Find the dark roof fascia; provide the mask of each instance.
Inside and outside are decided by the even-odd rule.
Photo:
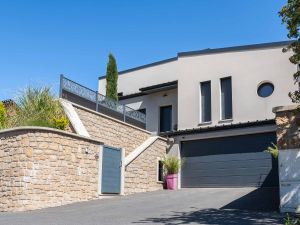
[[[231,129],[244,128],[260,126],[269,125],[275,125],[275,120],[273,119],[261,120],[241,123],[224,125],[220,126],[211,126],[200,128],[190,129],[175,131],[162,133],[161,135],[164,136],[170,137],[174,136],[183,135],[195,134],[209,132],[217,131],[221,131]]]
[[[147,64],[140,66],[125,70],[121,71],[118,72],[118,75],[126,74],[127,73],[142,69],[158,65],[164,64],[170,62],[175,61],[179,58],[176,57],[172,57],[174,58],[171,58],[155,62]],[[102,79],[106,78],[106,75],[104,75],[99,77],[99,80]]]
[[[139,92],[137,93],[130,94],[128,95],[121,96],[117,97],[120,99],[118,100],[124,100],[128,99],[142,96],[146,95],[147,94]]]
[[[199,50],[195,51],[181,52],[178,53],[178,57],[190,56],[206,54],[211,54],[227,52],[240,51],[250,50],[259,49],[269,48],[276,47],[286,46],[290,44],[295,41],[283,41],[279,42],[276,42],[266,43],[247,45],[238,46],[222,48],[210,49]]]
[[[176,88],[178,83],[177,79],[176,81],[173,81],[159,84],[146,87],[138,89],[142,92],[145,92],[157,90],[157,91],[166,90],[167,87],[168,91],[170,89]]]

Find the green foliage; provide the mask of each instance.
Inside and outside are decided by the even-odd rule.
[[[117,85],[118,81],[118,74],[116,61],[113,55],[111,54],[109,54],[109,60],[107,65],[106,78],[106,97],[117,101],[118,99]]]
[[[278,158],[279,152],[277,144],[276,146],[272,141],[271,145],[273,146],[269,146],[265,151],[270,153],[274,158]]]
[[[65,130],[69,124],[69,120],[65,117],[62,117],[58,118],[54,118],[54,127],[57,129]]]
[[[287,4],[283,7],[279,13],[279,14],[282,19],[282,23],[285,24],[288,30],[288,33],[287,38],[295,40],[288,47],[283,49],[283,52],[288,52],[286,51],[292,50],[293,54],[289,59],[291,63],[296,64],[298,64],[300,60],[300,29],[299,31],[300,23],[300,0],[288,0]],[[300,91],[289,92],[289,97],[291,98],[294,103],[300,103]],[[296,82],[300,75],[300,71],[297,71],[297,72],[293,74],[294,79]]]
[[[65,129],[69,123],[59,102],[55,97],[50,91],[49,87],[39,88],[30,87],[23,91],[17,100],[18,107],[16,112],[16,116],[10,121],[11,126],[41,126],[54,128],[61,129]]]
[[[164,170],[165,168],[167,172],[169,174],[176,174],[178,173],[180,168],[182,164],[182,160],[179,159],[175,156],[169,156],[165,158],[162,162],[164,166]]]
[[[1,101],[0,104],[0,129],[2,129],[6,127],[7,125],[7,114],[6,109],[3,103]]]
[[[299,223],[299,219],[291,217],[288,213],[286,217],[284,220],[284,225],[298,225]]]

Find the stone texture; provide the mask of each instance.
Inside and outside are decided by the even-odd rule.
[[[93,137],[98,139],[103,142],[107,145],[114,147],[120,148],[124,148],[126,156],[139,146],[150,137],[150,133],[145,130],[138,128],[101,114],[79,106],[73,105],[81,120],[83,124],[86,128],[89,134]]]
[[[88,200],[97,198],[98,194],[98,160],[94,157],[99,151],[99,143],[60,133],[39,130],[33,131],[25,130],[5,133],[0,133],[0,211],[18,211],[57,206],[74,202]],[[85,154],[85,148],[90,150],[90,154]]]
[[[132,194],[142,192],[152,191],[164,189],[162,183],[157,181],[158,177],[157,171],[158,165],[158,160],[163,158],[165,156],[166,152],[167,145],[165,141],[158,139],[150,146],[140,155],[125,168],[125,183],[124,188],[125,194]]]
[[[277,143],[278,147],[280,150],[289,149],[293,149],[300,148],[300,134],[299,130],[300,122],[300,111],[297,107],[296,109],[284,111],[282,110],[275,112],[276,113],[277,135]]]
[[[70,126],[67,131],[72,133],[63,132],[56,130],[43,128],[19,129],[5,131],[0,133],[0,211],[19,211],[36,209],[40,208],[57,206],[70,203],[98,198],[98,177],[99,168],[98,155],[101,142],[109,146],[125,149],[125,155],[129,154],[151,136],[149,132],[103,115],[98,114],[81,107],[75,107],[76,110],[89,133],[93,137],[89,138],[85,138],[74,134],[74,129]],[[127,194],[158,190],[162,189],[163,185],[157,181],[157,168],[158,158],[162,158],[166,155],[167,144],[164,139],[159,138],[126,167],[124,175],[124,193]],[[84,153],[87,147],[89,154]]]
[[[95,112],[80,106],[73,105],[82,122],[91,136],[98,139],[108,145],[114,147],[125,149],[125,156],[131,153],[131,152],[149,138],[151,134],[145,130],[133,126]],[[133,161],[126,167],[125,174],[124,194],[132,194],[142,192],[159,190],[163,189],[163,184],[158,182],[157,181],[157,166],[158,158],[162,158],[166,155],[167,145],[166,141],[162,139],[158,139]]]

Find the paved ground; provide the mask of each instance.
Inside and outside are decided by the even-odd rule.
[[[125,225],[132,224],[136,225],[157,224],[171,225],[194,224],[217,224],[236,225],[283,224],[281,216],[275,212],[269,212],[250,210],[256,202],[250,203],[248,196],[252,196],[253,189],[245,188],[243,189],[183,189],[179,191],[163,191],[133,195],[124,197],[117,197],[110,199],[104,199],[68,205],[59,207],[20,213],[0,213],[0,224],[3,225],[68,225],[92,225],[96,224],[103,225]]]

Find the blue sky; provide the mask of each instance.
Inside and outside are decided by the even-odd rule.
[[[13,98],[18,92],[29,85],[42,86],[49,85],[57,92],[59,84],[59,74],[63,74],[76,81],[93,89],[97,88],[98,76],[105,74],[108,53],[112,52],[116,57],[119,71],[133,67],[176,56],[176,52],[202,49],[287,40],[285,27],[281,23],[277,13],[287,0],[253,0],[249,1],[237,0],[137,0],[118,1],[114,0],[107,1],[77,0],[68,1],[64,0],[38,1],[26,0],[0,0],[0,99]]]

